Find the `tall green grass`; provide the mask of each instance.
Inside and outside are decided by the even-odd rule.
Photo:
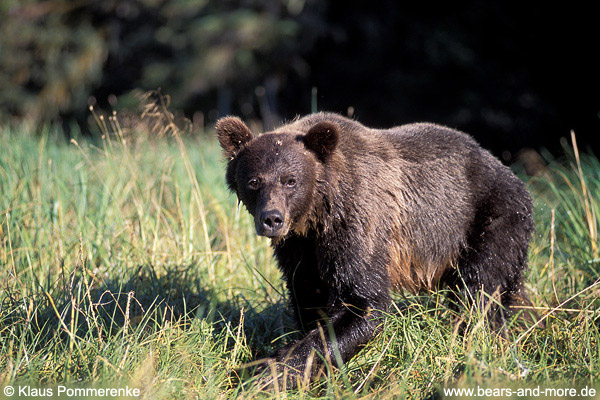
[[[240,366],[270,352],[296,335],[286,304],[284,288],[267,240],[256,237],[251,218],[224,187],[224,162],[217,144],[210,136],[185,134],[163,104],[145,110],[145,123],[134,130],[125,129],[114,116],[97,117],[102,132],[95,137],[67,143],[56,130],[5,126],[0,129],[0,371],[0,386],[29,384],[41,388],[63,383],[76,387],[140,387],[143,398],[229,398],[280,397],[303,398],[422,398],[442,396],[445,387],[596,386],[599,375],[599,266],[600,164],[596,158],[575,151],[560,162],[554,162],[529,184],[536,202],[536,231],[531,248],[527,287],[539,314],[545,317],[546,330],[514,324],[507,339],[490,332],[477,314],[468,316],[466,333],[457,334],[443,291],[429,295],[398,297],[381,334],[344,368],[296,392],[261,392],[250,377],[238,376]]]

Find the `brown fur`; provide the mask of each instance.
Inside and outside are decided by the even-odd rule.
[[[273,358],[303,372],[306,360],[314,349],[333,358],[335,346],[344,361],[348,360],[372,337],[391,302],[390,291],[394,289],[414,292],[431,291],[443,283],[451,288],[451,306],[456,309],[464,300],[471,302],[479,296],[481,307],[488,299],[484,294],[499,296],[500,308],[496,302],[485,308],[496,326],[501,325],[506,314],[527,301],[522,288],[522,272],[526,268],[528,245],[533,228],[531,199],[523,183],[507,168],[466,134],[434,124],[411,124],[384,130],[371,129],[349,119],[330,113],[318,113],[297,120],[255,138],[238,118],[225,118],[217,124],[219,140],[228,158],[227,183],[254,217],[257,233],[272,238],[275,256],[286,280],[299,328],[306,332],[305,337],[278,351]],[[324,317],[335,335],[335,340],[327,336],[325,346],[319,329]]]

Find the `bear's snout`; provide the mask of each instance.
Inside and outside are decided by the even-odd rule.
[[[261,212],[259,216],[260,220],[260,225],[259,223],[260,230],[257,234],[269,237],[274,237],[283,236],[284,232],[283,231],[284,223],[285,219],[283,214],[278,210],[266,210]]]

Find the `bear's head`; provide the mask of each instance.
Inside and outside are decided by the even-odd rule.
[[[253,216],[257,234],[273,238],[284,238],[290,231],[304,232],[306,220],[314,201],[317,182],[319,175],[335,150],[339,140],[339,130],[335,124],[327,121],[318,122],[305,133],[289,132],[266,133],[255,137],[247,126],[237,117],[225,117],[217,122],[216,128],[220,144],[229,161],[226,178],[229,188],[236,193],[239,199]]]

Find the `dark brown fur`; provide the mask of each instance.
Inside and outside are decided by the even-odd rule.
[[[504,310],[492,305],[488,316],[499,326],[515,304],[523,301],[522,273],[526,267],[528,243],[533,230],[531,199],[523,183],[506,167],[464,133],[433,124],[410,124],[386,130],[371,129],[336,114],[321,113],[308,116],[255,138],[240,120],[229,116],[216,124],[219,140],[228,158],[227,183],[255,218],[256,232],[273,238],[275,254],[288,286],[299,327],[306,332],[306,336],[277,352],[273,359],[292,368],[292,376],[303,376],[306,360],[313,348],[322,353],[340,354],[343,362],[352,357],[377,330],[377,320],[390,304],[390,289],[418,292],[432,290],[444,283],[467,299],[475,299],[481,289],[489,294],[498,293]],[[330,323],[336,336],[323,345],[318,328],[319,323]]]

